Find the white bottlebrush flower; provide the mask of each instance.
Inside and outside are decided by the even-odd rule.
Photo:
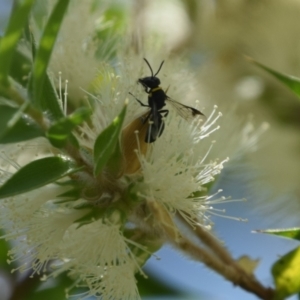
[[[68,88],[70,101],[77,97],[79,87],[87,99],[85,103],[92,108],[91,118],[74,131],[79,147],[55,148],[49,144],[41,146],[41,157],[52,155],[67,157],[80,167],[79,171],[52,183],[20,195],[3,200],[1,207],[1,225],[7,232],[3,237],[9,240],[18,240],[10,253],[12,262],[21,259],[17,270],[30,270],[34,273],[56,276],[63,272],[68,272],[75,280],[75,287],[84,286],[89,289],[80,297],[85,298],[93,296],[106,300],[139,299],[135,277],[149,257],[166,242],[172,242],[176,245],[181,236],[176,220],[179,215],[192,229],[199,225],[206,229],[210,224],[209,215],[212,210],[212,204],[223,200],[224,198],[213,200],[207,193],[207,184],[211,183],[220,172],[227,159],[227,154],[223,155],[222,148],[215,149],[213,138],[218,127],[217,123],[220,116],[213,107],[206,110],[207,120],[197,117],[192,121],[177,116],[177,111],[166,105],[170,111],[165,120],[164,133],[153,143],[145,143],[148,123],[141,120],[141,115],[145,115],[148,110],[140,105],[129,92],[146,104],[148,96],[142,89],[138,90],[135,84],[142,68],[136,68],[137,64],[143,64],[142,58],[129,55],[126,60],[122,55],[116,57],[114,66],[103,62],[97,66],[99,74],[94,78],[82,79],[90,69],[92,58],[89,51],[87,68],[74,80],[70,78]],[[113,168],[110,161],[105,165],[99,174],[95,175],[94,146],[98,136],[106,130],[120,113],[126,100],[128,104],[126,116],[119,138],[120,153],[116,154]],[[165,64],[161,78],[167,78],[166,85],[171,84],[170,95],[178,101],[186,99],[192,103],[193,95],[185,84],[186,79],[190,85],[189,70],[184,69],[184,63],[169,59]],[[29,152],[17,151],[15,156],[19,159],[16,163],[12,156],[8,161],[4,154],[1,166],[4,176],[3,182],[23,166],[35,159]],[[55,61],[61,54],[63,59],[68,58],[68,52],[62,52],[58,39],[51,66],[52,73],[61,71]],[[71,60],[70,64],[74,66],[74,54],[81,56],[75,50],[70,56]],[[112,141],[108,138],[102,145],[103,149]],[[218,160],[213,157],[212,150],[218,153]],[[84,60],[79,62],[77,66],[84,66]],[[195,103],[188,104],[203,110]],[[80,73],[75,67],[74,76]],[[160,62],[152,51],[153,57]],[[32,141],[24,145],[32,145]],[[40,144],[40,140],[34,142]]]
[[[79,295],[83,299],[85,296],[87,299],[91,296],[98,297],[101,295],[101,299],[105,300],[116,299],[132,300],[136,300],[140,299],[136,284],[136,280],[134,275],[135,269],[133,264],[128,263],[118,266],[110,266],[106,268],[98,274],[93,273],[85,277],[86,284],[89,290],[89,292]]]
[[[190,218],[196,220],[200,217],[202,220],[202,207],[205,207],[206,197],[196,197],[192,193],[206,192],[205,184],[211,182],[221,171],[223,164],[226,160],[218,162],[216,161],[209,161],[206,157],[210,151],[211,145],[202,140],[207,133],[208,124],[204,123],[202,127],[198,122],[190,124],[177,115],[173,110],[166,121],[166,129],[167,134],[163,134],[156,142],[149,157],[140,156],[144,181],[140,183],[141,195],[146,198],[154,199],[165,206],[171,213],[179,212],[190,216]]]
[[[79,274],[81,282],[82,280],[88,288],[87,296],[101,296],[101,299],[138,299],[139,297],[134,274],[139,268],[138,264],[118,226],[110,223],[105,224],[101,221],[97,221],[77,229],[74,225],[68,232],[63,243],[64,252],[69,261],[64,268],[74,271],[73,272],[76,279]]]
[[[106,20],[106,16],[107,10],[112,8],[115,4],[120,10],[119,4],[111,3],[114,1],[101,1],[101,5],[92,0],[81,1],[79,0],[71,0],[68,8],[68,12],[65,17],[62,24],[50,63],[50,71],[57,71],[62,72],[63,76],[73,83],[69,87],[68,93],[71,97],[73,102],[77,102],[81,101],[85,94],[83,90],[89,90],[97,73],[99,58],[103,61],[107,61],[116,49],[117,36],[113,36],[110,32],[114,22],[111,20]],[[51,8],[57,1],[49,0],[48,7],[48,11],[51,11]],[[56,74],[52,74],[52,78],[56,78]],[[108,14],[111,18],[111,14],[108,11]],[[37,5],[46,5],[38,3]]]
[[[135,131],[124,133],[130,124],[142,121],[135,115],[138,108],[143,113],[145,109],[141,109],[134,98],[130,99],[122,136],[122,150],[128,146],[126,138],[135,139],[140,147],[126,149],[125,154],[129,151],[133,153],[128,162],[140,166],[133,172],[126,172],[120,162],[120,171],[117,176],[106,167],[100,176],[95,177],[89,170],[93,170],[93,145],[96,138],[112,121],[119,113],[133,85],[129,77],[124,74],[117,76],[110,67],[103,65],[98,78],[100,83],[94,95],[89,95],[93,108],[92,123],[81,126],[81,133],[77,133],[79,144],[83,146],[81,153],[82,159],[88,167],[86,171],[81,171],[72,176],[81,191],[76,200],[59,197],[73,185],[48,185],[27,193],[2,201],[2,211],[6,214],[1,219],[2,226],[10,232],[5,239],[20,239],[11,252],[11,260],[15,260],[23,256],[23,262],[18,269],[23,270],[32,269],[34,273],[49,272],[50,262],[56,262],[52,271],[53,277],[66,270],[77,279],[77,284],[87,286],[89,290],[85,295],[101,296],[105,299],[138,299],[138,294],[134,277],[135,272],[141,272],[141,268],[149,256],[161,246],[167,235],[169,240],[177,230],[171,219],[178,213],[194,226],[198,224],[207,225],[209,220],[206,210],[211,208],[204,184],[211,182],[221,171],[224,161],[208,160],[207,155],[211,148],[211,142],[208,138],[209,132],[213,133],[217,116],[213,116],[206,122],[198,118],[193,122],[189,122],[176,115],[176,111],[171,109],[165,121],[165,130],[155,143],[149,144],[144,142],[145,136]],[[155,229],[163,228],[166,224],[172,229],[168,232],[153,233],[151,227]],[[139,96],[144,96],[140,91]]]

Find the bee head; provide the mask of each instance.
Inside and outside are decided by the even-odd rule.
[[[144,59],[148,66],[151,72],[151,76],[146,77],[138,79],[138,83],[142,84],[144,88],[150,88],[150,89],[158,87],[160,83],[160,79],[157,77],[155,76],[158,74],[161,69],[163,65],[164,61],[163,60],[158,70],[154,75],[151,66],[147,60],[147,59],[144,58]]]
[[[158,77],[154,77],[150,76],[148,77],[141,78],[138,80],[138,84],[139,83],[143,85],[143,87],[148,88],[152,88],[150,89],[158,87],[160,84],[160,79]]]

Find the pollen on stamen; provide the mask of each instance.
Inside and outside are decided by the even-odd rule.
[[[214,115],[218,107],[217,105],[214,105],[213,110],[207,119],[205,123],[211,122],[210,121],[211,119]]]
[[[220,189],[218,191],[213,194],[208,196],[206,199],[205,204],[210,206],[206,207],[208,213],[211,215],[234,220],[238,221],[247,222],[248,220],[249,219],[244,219],[240,217],[237,217],[225,215],[226,211],[225,209],[218,209],[211,205],[224,204],[224,203],[237,202],[245,202],[246,200],[245,198],[239,199],[231,199],[231,197],[228,197],[222,196],[216,199],[212,199],[224,190]]]
[[[264,134],[269,127],[269,123],[265,122],[257,129],[254,128],[253,124],[249,122],[245,127],[243,131],[243,136],[242,134],[243,139],[243,143],[242,143],[246,149],[250,149],[255,150],[257,149],[257,145],[260,138],[262,134]]]
[[[62,77],[61,79],[62,72],[60,71],[58,72],[59,76],[59,98],[61,106],[62,109]]]
[[[46,281],[48,280],[48,276],[45,274],[42,276],[41,276],[40,280],[45,282]]]
[[[65,85],[64,100],[64,114],[66,117],[67,113],[67,103],[68,89],[67,91],[68,85],[68,80],[65,80]]]
[[[139,149],[134,149],[134,152],[136,150],[140,152],[140,148],[139,135],[139,130],[135,130],[134,133],[135,135],[138,148]]]
[[[208,129],[217,122],[220,117],[222,117],[222,113],[220,111],[215,118],[208,124],[209,121],[208,120],[204,123],[202,127],[203,131],[207,131],[207,129]],[[212,112],[211,117],[213,114]]]
[[[205,134],[206,135],[201,135],[200,140],[202,140],[204,138],[209,136],[210,135],[214,132],[220,129],[220,126],[218,126],[216,127],[210,131]]]
[[[197,124],[193,124],[192,129],[192,135],[194,138],[194,142],[197,143],[201,140],[210,135],[217,130],[221,129],[220,128],[220,126],[216,126],[215,128],[211,129],[222,115],[220,111],[217,115],[216,114],[217,106],[214,106],[214,109],[206,120],[203,125],[200,126],[200,121],[197,122]],[[200,132],[199,129],[199,125],[200,127]]]
[[[212,228],[212,225],[205,225],[204,228],[206,228],[209,232]]]

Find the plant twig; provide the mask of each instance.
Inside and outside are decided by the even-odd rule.
[[[194,244],[186,238],[181,238],[177,243],[178,247],[193,258],[204,263],[204,264],[218,273],[228,280],[239,286],[244,289],[256,295],[261,299],[266,300],[272,300],[274,296],[274,291],[270,288],[266,288],[259,282],[256,279],[253,275],[247,273],[239,267],[236,267],[236,262],[229,264],[227,264],[217,258],[214,254],[203,248],[199,246]]]
[[[265,287],[257,280],[253,274],[247,272],[241,268],[237,261],[235,261],[226,249],[212,234],[200,226],[197,226],[193,232],[194,232],[197,237],[206,247],[205,248],[195,244],[187,238],[183,236],[176,240],[169,236],[169,240],[192,258],[203,263],[210,268],[234,284],[264,300],[273,300],[275,291],[271,288]],[[167,228],[164,230],[165,234],[169,234]],[[181,219],[187,226],[185,219],[181,217]]]

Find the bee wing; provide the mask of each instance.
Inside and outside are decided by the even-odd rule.
[[[140,153],[144,155],[147,153],[148,147],[150,145],[145,142],[145,137],[147,133],[149,125],[147,120],[149,117],[150,111],[148,111],[135,119],[123,128],[121,136],[121,143],[123,155],[123,172],[126,174],[132,174],[138,171],[141,167],[141,165],[136,153],[135,154],[135,149],[139,149]],[[138,133],[135,132],[138,131]]]
[[[126,139],[126,144],[125,148],[129,148],[129,151],[133,151],[134,149],[138,149],[138,143],[141,143],[145,136],[149,126],[148,121],[150,117],[151,119],[151,112],[150,110],[146,112],[137,117],[131,122],[123,128],[122,133],[123,137],[124,135]],[[140,141],[137,141],[136,132],[138,132],[138,140]]]
[[[195,119],[195,117],[200,116],[206,117],[205,116],[201,111],[200,111],[192,107],[185,105],[174,100],[167,96],[167,97],[166,101],[173,106],[179,115],[183,118],[188,121],[191,121]]]

